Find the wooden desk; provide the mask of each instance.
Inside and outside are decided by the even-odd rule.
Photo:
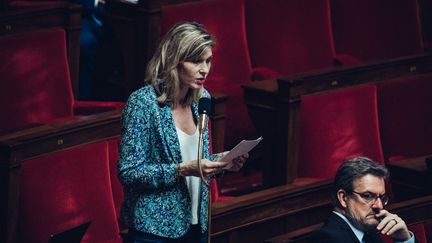
[[[425,156],[401,160],[388,163],[388,167],[390,171],[390,175],[391,181],[393,186],[392,189],[398,201],[411,199],[416,197],[428,195],[432,194],[432,158],[429,154],[429,156]]]

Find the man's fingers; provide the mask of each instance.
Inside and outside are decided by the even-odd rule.
[[[395,227],[398,223],[398,221],[396,219],[392,218],[390,219],[386,219],[382,221],[381,221],[380,225],[382,223],[385,225],[381,226],[381,233],[384,234],[388,234],[391,229],[395,228]]]

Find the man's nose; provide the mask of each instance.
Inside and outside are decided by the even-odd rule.
[[[383,207],[383,203],[381,199],[381,198],[378,197],[373,203],[372,206],[372,208],[382,209]]]

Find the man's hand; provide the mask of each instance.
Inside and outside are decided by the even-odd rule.
[[[381,221],[377,226],[377,230],[381,232],[382,234],[386,234],[392,237],[394,240],[399,241],[405,241],[410,240],[411,236],[408,229],[406,224],[400,217],[395,214],[392,214],[388,212],[389,211],[382,209],[376,216],[383,219]]]

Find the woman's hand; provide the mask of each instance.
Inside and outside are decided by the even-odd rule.
[[[232,166],[227,170],[229,171],[236,172],[240,170],[244,165],[247,159],[248,157],[249,159],[249,154],[247,153],[233,159],[232,162]]]
[[[217,161],[213,162],[207,159],[201,159],[201,166],[202,172],[204,177],[213,176],[221,171],[228,163],[229,162],[223,162]],[[200,171],[197,160],[192,160],[194,161],[189,161],[180,163],[178,168],[178,172],[180,176],[193,176],[200,177]]]

